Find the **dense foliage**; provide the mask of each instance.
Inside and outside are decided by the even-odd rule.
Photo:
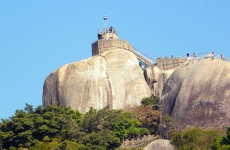
[[[3,147],[8,148],[9,146],[20,147],[26,147],[28,148],[42,141],[45,142],[49,142],[53,138],[58,135],[64,135],[66,127],[66,121],[73,122],[78,126],[82,119],[82,115],[78,111],[74,111],[68,107],[65,108],[57,105],[44,108],[42,106],[38,106],[35,110],[31,105],[26,104],[24,110],[16,110],[15,115],[7,119],[1,119],[0,130],[0,139],[3,144]],[[75,129],[76,130],[79,128]]]
[[[134,112],[136,118],[137,118],[141,121],[142,125],[142,127],[147,128],[150,132],[152,134],[157,134],[158,126],[160,122],[160,118],[161,114],[159,110],[157,110],[157,104],[159,100],[159,98],[153,95],[152,96],[144,98],[143,98],[141,102],[142,106],[136,107],[131,110]]]
[[[77,111],[73,111],[70,107],[64,107],[57,105],[44,107],[40,106],[34,109],[31,105],[26,104],[24,110],[16,110],[15,115],[7,119],[1,119],[0,128],[0,142],[3,146],[3,148],[12,149],[22,147],[33,149],[83,149],[114,149],[120,146],[123,139],[130,138],[135,138],[150,133],[148,129],[144,128],[139,120],[135,118],[133,113],[119,110],[109,110],[106,108],[98,110],[90,108],[89,112],[83,115]]]
[[[151,105],[146,105],[148,106],[143,106],[135,107],[133,110],[136,118],[137,117],[142,123],[142,127],[147,128],[151,133],[152,134],[157,134],[158,126],[160,122],[160,115],[161,115],[160,111],[156,110],[153,110]]]
[[[223,136],[215,138],[214,143],[212,146],[212,150],[229,150],[230,148],[230,126],[227,131],[227,135],[225,136]]]
[[[180,150],[211,150],[214,143],[214,138],[216,138],[223,135],[223,134],[222,130],[218,129],[205,130],[198,128],[193,128],[183,131],[174,131],[172,134],[172,142],[175,147]]]
[[[157,105],[159,101],[159,98],[156,96],[152,95],[149,97],[143,98],[141,102],[142,105],[144,106],[151,105],[153,110],[157,110],[157,108],[158,110]]]
[[[77,149],[81,150],[96,149],[104,150],[109,149],[114,149],[118,148],[123,140],[135,138],[145,135],[152,134],[157,134],[157,130],[161,114],[157,109],[158,98],[154,96],[142,99],[142,106],[133,108],[130,112],[118,110],[110,110],[106,108],[99,110],[91,108],[85,115],[73,110],[69,107],[65,107],[58,105],[44,107],[40,106],[34,109],[32,105],[26,104],[24,110],[16,110],[15,115],[7,119],[1,119],[0,126],[0,149],[2,148],[13,150],[19,149],[24,147],[33,150],[49,149],[52,150],[64,150]],[[171,134],[171,139],[173,144],[177,149],[184,150],[230,150],[230,128],[228,128],[227,135],[223,136],[222,130],[216,129],[208,130],[204,130],[197,128],[192,128],[184,131],[180,131],[174,130]],[[172,118],[167,115],[163,117],[163,121],[169,126],[171,126]]]

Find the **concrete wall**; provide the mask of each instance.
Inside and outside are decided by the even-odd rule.
[[[99,41],[101,39],[109,40],[107,39],[119,39],[118,35],[114,33],[105,33],[100,35],[99,33],[99,39],[98,37]]]
[[[106,40],[100,39],[102,40],[99,40],[92,44],[92,56],[105,52],[111,50],[119,48],[121,49],[128,50],[132,51],[133,49],[131,45],[125,40],[117,39]]]
[[[169,70],[175,68],[180,65],[187,61],[187,58],[157,58],[156,63],[157,66],[163,70]]]
[[[97,41],[92,44],[92,56],[97,55],[110,50],[117,49],[121,49],[128,50],[134,53],[139,60],[143,62],[147,65],[153,65],[153,64],[143,57],[137,53],[137,51],[125,40],[119,39],[115,39],[119,37],[116,34],[112,33],[106,33],[102,34],[103,37]],[[156,63],[158,67],[164,70],[167,70],[175,68],[186,61],[188,60],[185,58],[158,58]]]
[[[152,65],[151,63],[139,54],[137,52],[126,40],[116,39],[101,39],[92,44],[92,56],[97,55],[110,50],[117,49],[119,48],[120,49],[128,50],[132,52],[136,55],[137,59],[138,59],[148,65]]]
[[[146,136],[145,134],[144,136],[136,139],[132,139],[130,140],[126,139],[126,140],[122,142],[121,147],[121,149],[130,149],[139,147],[144,146],[150,143],[154,140],[158,138],[158,136],[150,135]]]

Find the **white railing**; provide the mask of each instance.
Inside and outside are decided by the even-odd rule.
[[[148,65],[153,65],[155,61],[142,53],[138,51],[134,48],[133,47],[134,51],[133,52],[137,55],[145,60],[150,64]]]
[[[109,27],[111,28],[108,28],[98,29],[98,34],[111,33],[113,33],[117,35],[118,37],[118,32],[113,28]]]
[[[211,58],[222,59],[220,54],[214,54],[213,57],[211,53],[202,53],[200,54],[199,54],[195,57],[191,55],[190,54],[188,58],[187,56],[187,60],[191,61],[190,60],[202,59]],[[230,59],[227,59],[225,58],[226,61],[230,62]]]

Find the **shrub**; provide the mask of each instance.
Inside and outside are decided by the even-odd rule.
[[[12,146],[11,147],[10,145],[9,150],[16,150],[18,149]]]
[[[142,124],[142,127],[146,128],[153,134],[155,134],[157,130],[158,125],[160,121],[160,117],[161,115],[160,111],[156,110],[153,110],[151,105],[146,105],[148,106],[139,106],[132,109],[132,110],[134,113],[135,117],[139,119]]]
[[[44,142],[49,142],[50,140],[49,136],[45,136],[43,139]]]
[[[200,149],[204,150],[211,149],[211,148],[214,143],[214,138],[221,136],[223,134],[222,130],[218,129],[205,130],[198,128],[193,128],[183,131],[173,131],[172,133],[172,137],[171,139],[173,143],[173,145],[179,149],[191,150],[194,149]]]
[[[164,121],[167,122],[171,122],[172,120],[172,119],[169,115],[165,115],[163,118]]]
[[[218,137],[214,139],[214,144],[212,145],[212,149],[215,150],[225,150],[230,149],[230,126],[227,131],[227,136]]]
[[[156,96],[152,95],[149,97],[143,98],[141,102],[142,105],[144,106],[151,105],[153,110],[157,110],[157,105],[159,101],[159,98]]]

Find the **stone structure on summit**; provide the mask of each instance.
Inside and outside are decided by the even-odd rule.
[[[134,48],[133,48],[131,44],[129,44],[127,40],[119,39],[118,32],[111,26],[110,28],[106,28],[99,30],[98,35],[98,40],[92,44],[92,56],[98,55],[104,52],[115,49],[119,48],[120,49],[127,50],[135,54],[138,60],[144,63],[147,67],[150,66],[157,65],[160,69],[164,70],[168,70],[173,69],[184,63],[186,60],[187,62],[187,58],[157,58],[156,62],[154,62],[154,60],[150,58]]]
[[[136,55],[137,59],[144,64],[145,67],[148,66],[154,65],[155,62],[150,58],[142,53],[138,51],[129,44],[127,40],[119,39],[118,33],[111,25],[108,29],[106,26],[107,17],[105,16],[104,15],[105,26],[103,29],[99,29],[98,34],[98,40],[92,44],[92,56],[99,55],[104,52],[111,50],[118,49],[129,51]]]
[[[121,49],[129,51],[135,54],[138,60],[139,60],[145,64],[145,65],[149,66],[154,64],[154,61],[150,58],[146,56],[140,52],[138,51],[129,44],[128,41],[121,39],[119,39],[118,34],[118,33],[112,26],[109,28],[105,28],[101,30],[99,30],[98,36],[98,40],[92,44],[92,56],[94,56],[105,52],[111,50],[117,49]]]
[[[168,70],[173,69],[177,67],[187,61],[187,58],[183,57],[185,58],[176,58],[173,57],[169,58],[157,58],[156,63],[156,64],[160,69],[164,70]]]
[[[171,58],[157,58],[156,61],[145,55],[139,51],[138,51],[130,44],[129,44],[127,40],[119,39],[118,33],[111,25],[108,29],[106,26],[107,17],[105,16],[104,15],[105,26],[103,29],[99,29],[98,32],[98,40],[92,44],[92,56],[99,55],[107,51],[119,48],[120,49],[126,50],[131,52],[134,53],[138,60],[145,64],[145,68],[151,66],[156,66],[160,68],[158,69],[164,70],[168,70],[173,69],[177,67],[187,61],[187,58],[179,58],[171,56]]]

